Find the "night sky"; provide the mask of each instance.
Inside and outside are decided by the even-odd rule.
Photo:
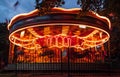
[[[4,0],[0,0],[0,22],[5,22],[7,18],[7,20],[9,20],[14,16],[21,13],[26,13],[31,11],[35,9],[35,0]],[[65,2],[65,4],[61,7],[66,8],[70,8],[79,7],[79,5],[77,5],[77,0],[64,0]],[[15,4],[17,1],[19,1],[19,2],[16,7]]]

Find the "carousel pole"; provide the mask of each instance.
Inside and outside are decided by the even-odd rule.
[[[111,62],[111,58],[110,49],[110,38],[108,41],[108,56]]]
[[[68,77],[70,77],[70,47],[69,45],[67,54],[68,56],[68,63],[67,61],[68,65],[67,63],[68,67],[67,69],[68,73]]]

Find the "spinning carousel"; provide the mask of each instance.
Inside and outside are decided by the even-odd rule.
[[[37,9],[29,13],[20,14],[12,18],[12,19],[8,26],[8,29],[10,33],[9,36],[10,43],[9,60],[10,63],[15,62],[20,63],[18,62],[29,63],[52,63],[67,62],[69,56],[70,62],[76,63],[91,62],[95,62],[99,60],[104,60],[104,58],[107,54],[107,53],[104,49],[104,43],[105,43],[109,40],[110,36],[109,32],[111,28],[110,22],[109,19],[96,13],[92,11],[88,11],[84,13],[81,9],[77,8],[71,9],[66,9],[62,8],[54,7],[47,13],[43,15],[41,15],[39,10]]]

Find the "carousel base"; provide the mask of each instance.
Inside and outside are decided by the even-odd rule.
[[[38,72],[36,71],[41,72],[109,72],[113,69],[111,69],[111,65],[108,63],[73,63],[75,64],[71,63],[69,64],[67,63],[23,63],[19,64],[8,64],[8,66],[3,69],[6,71],[11,71],[26,72],[34,72],[32,71]]]

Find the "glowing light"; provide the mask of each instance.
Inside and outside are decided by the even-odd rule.
[[[80,28],[86,28],[86,25],[79,25]]]
[[[22,31],[20,34],[20,38],[23,38],[25,33],[25,31]]]

